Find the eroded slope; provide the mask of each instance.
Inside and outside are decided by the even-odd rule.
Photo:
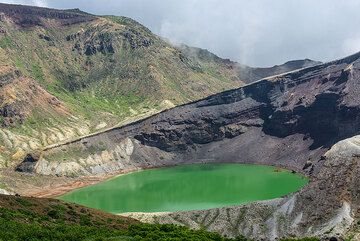
[[[249,162],[280,165],[300,171],[304,169],[309,173],[315,170],[322,154],[332,145],[338,141],[356,134],[359,130],[358,111],[358,54],[345,59],[260,81],[242,88],[221,93],[196,102],[171,109],[139,122],[54,147],[50,147],[39,153],[40,161],[31,166],[32,170],[39,173],[65,175],[85,175],[127,169],[127,164],[142,167],[158,165],[169,165],[180,162],[216,161]],[[67,170],[60,168],[67,165],[76,165],[78,169],[71,168]],[[38,156],[28,157],[37,162]]]

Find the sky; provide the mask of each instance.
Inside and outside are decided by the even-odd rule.
[[[344,1],[334,0],[0,0],[5,3],[14,3],[64,9],[77,8],[90,13],[104,15],[117,15],[131,17],[147,27],[156,34],[166,38],[175,43],[184,43],[191,46],[205,48],[223,58],[228,58],[235,61],[252,66],[271,66],[291,60],[308,58],[320,61],[330,61],[360,51],[360,0],[348,0]]]

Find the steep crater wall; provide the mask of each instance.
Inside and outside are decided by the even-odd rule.
[[[100,166],[106,163],[119,164],[119,167],[113,167],[113,172],[125,168],[124,164],[125,156],[116,151],[125,141],[133,146],[133,150],[128,156],[131,163],[137,163],[138,167],[145,168],[151,166],[170,165],[181,162],[218,161],[245,162],[279,165],[300,171],[304,168],[308,171],[314,169],[322,154],[331,146],[340,140],[357,134],[360,129],[358,89],[352,87],[359,78],[359,63],[355,57],[351,56],[346,59],[312,67],[269,79],[265,79],[239,89],[227,91],[190,104],[183,105],[130,125],[121,128],[117,128],[92,136],[46,149],[35,158],[31,165],[25,162],[18,166],[19,171],[28,171],[41,172],[39,167],[43,161],[54,165],[80,165],[83,171],[79,173],[59,170],[45,174],[69,175],[98,174],[91,170],[93,165]]]

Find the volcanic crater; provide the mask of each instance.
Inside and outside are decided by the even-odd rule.
[[[27,158],[17,167],[17,171],[47,175],[82,178],[115,174],[134,170],[176,165],[187,163],[220,163],[231,162],[272,165],[289,169],[307,175],[311,183],[298,192],[281,198],[238,206],[199,211],[190,211],[152,214],[132,213],[127,215],[147,222],[166,223],[174,223],[198,228],[202,227],[232,237],[241,234],[251,238],[262,239],[271,239],[296,236],[302,237],[315,235],[322,237],[341,236],[353,229],[359,214],[360,197],[359,193],[360,167],[359,163],[360,149],[360,137],[356,136],[360,129],[360,52],[346,58],[263,79],[240,88],[223,92],[198,101],[176,107],[140,121],[75,140],[51,146],[40,152],[28,154]]]

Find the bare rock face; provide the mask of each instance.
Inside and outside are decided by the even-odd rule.
[[[133,29],[127,28],[125,32],[121,34],[124,36],[124,37],[129,43],[132,49],[134,49],[142,47],[147,47],[151,45],[152,44],[152,40],[141,35],[141,33]]]
[[[105,54],[113,54],[117,51],[115,47],[120,45],[129,46],[130,49],[146,48],[153,44],[153,40],[136,30],[125,26],[121,29],[114,30],[112,25],[104,25],[102,26],[97,26],[96,28],[78,32],[66,36],[66,41],[74,43],[73,50],[80,54],[84,54],[88,56],[95,55],[98,53]]]
[[[359,130],[358,111],[358,106],[346,105],[344,96],[353,91],[349,89],[348,85],[355,81],[359,73],[353,68],[346,66],[352,62],[337,64],[333,63],[310,68],[271,79],[266,79],[236,90],[228,91],[223,93],[192,104],[183,106],[161,114],[151,121],[158,123],[141,128],[134,137],[146,145],[153,146],[169,151],[173,150],[188,149],[192,145],[208,143],[225,139],[224,127],[230,125],[239,127],[244,126],[249,129],[260,128],[267,135],[282,138],[297,134],[303,134],[305,139],[313,139],[311,149],[323,146],[329,147],[337,141],[354,134],[354,128]]]
[[[359,153],[359,137],[353,137],[360,133],[360,52],[346,58],[261,80],[241,88],[214,95],[202,100],[168,110],[149,118],[127,126],[110,130],[59,146],[44,150],[42,156],[31,163],[25,160],[19,167],[32,164],[34,172],[50,175],[69,175],[68,169],[42,168],[51,162],[54,166],[79,164],[84,171],[72,172],[71,175],[92,175],[101,173],[99,169],[106,167],[113,161],[117,164],[112,166],[111,171],[125,171],[134,167],[141,168],[197,162],[227,162],[252,163],[274,165],[294,170],[310,176],[310,184],[299,192],[284,198],[237,207],[233,207],[204,211],[163,214],[154,218],[141,214],[137,216],[151,222],[164,222],[179,223],[197,228],[203,226],[210,230],[231,236],[241,234],[258,239],[274,239],[278,237],[305,236],[342,236],[351,228],[359,213],[358,209],[360,202],[358,189],[360,172],[358,161]],[[130,141],[133,145],[131,153],[115,155],[117,148],[125,141]],[[64,150],[71,156],[61,159],[57,158]],[[102,161],[84,161],[103,155]],[[93,148],[100,143],[104,143],[102,148]],[[78,157],[72,153],[82,154]]]
[[[77,51],[78,53],[88,55],[86,56],[94,55],[98,52],[104,54],[112,54],[116,52],[113,46],[113,38],[115,38],[111,32],[106,29],[91,29],[84,32],[78,32],[67,36],[65,40],[74,42],[73,51]],[[99,33],[97,31],[105,31]]]

